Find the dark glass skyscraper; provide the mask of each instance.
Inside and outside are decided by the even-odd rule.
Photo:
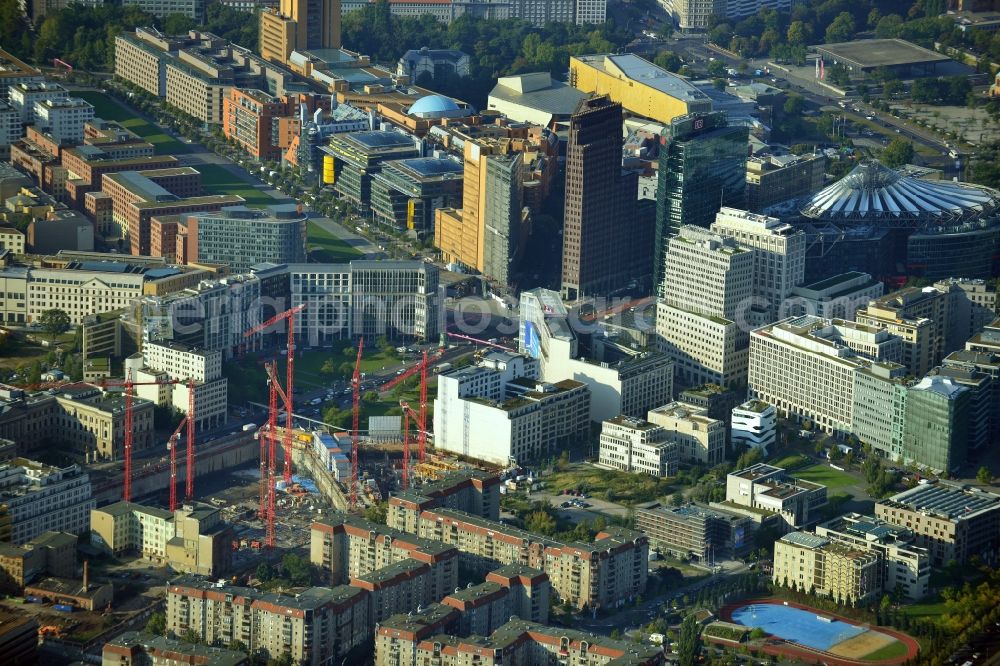
[[[622,107],[605,96],[584,100],[571,118],[565,165],[565,216],[562,265],[562,298],[571,301],[588,296],[606,295],[627,285],[636,275],[636,258],[646,253],[648,267],[648,238],[643,242],[644,235],[637,212],[638,194],[638,178],[636,172],[622,172]]]
[[[662,289],[668,240],[685,224],[709,227],[721,207],[746,208],[746,164],[748,152],[748,128],[741,126],[729,126],[725,112],[686,114],[674,119],[661,137],[658,176],[656,227],[654,245],[654,284],[657,290]]]

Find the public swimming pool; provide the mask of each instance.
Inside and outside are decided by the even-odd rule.
[[[747,605],[736,609],[730,614],[733,621],[749,628],[759,627],[769,634],[813,648],[825,651],[837,644],[864,632],[865,628],[833,619],[818,619],[817,613],[788,606],[764,603]]]

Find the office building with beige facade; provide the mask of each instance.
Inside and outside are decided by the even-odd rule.
[[[898,593],[907,601],[920,601],[929,593],[931,567],[929,551],[914,544],[915,534],[911,529],[891,524],[871,516],[849,513],[817,525],[815,529],[816,535],[850,547],[875,553],[879,557],[880,566],[878,584],[884,594]]]
[[[222,585],[193,576],[185,576],[168,583],[166,590],[166,629],[177,635],[186,635],[189,631],[198,637],[199,642],[227,645],[239,642],[251,653],[264,653],[276,659],[287,653],[294,662],[306,666],[320,666],[341,661],[354,649],[370,643],[373,627],[369,617],[369,595],[355,587],[342,585],[334,588],[312,587],[293,595],[266,593],[253,588]]]
[[[91,543],[97,548],[115,557],[133,554],[180,572],[215,577],[228,571],[231,563],[231,546],[234,534],[231,528],[222,522],[221,513],[217,508],[203,504],[185,504],[172,513],[162,509],[123,501],[90,511],[90,525]]]
[[[708,417],[707,410],[685,403],[675,401],[652,410],[647,415],[647,421],[663,428],[666,432],[666,441],[676,445],[678,457],[683,460],[714,466],[725,459],[728,430],[724,421]]]
[[[598,464],[626,472],[648,474],[658,478],[675,476],[677,472],[678,454],[679,445],[675,442],[668,440],[668,432],[663,428],[646,420],[623,416],[620,416],[603,422],[599,440]]]
[[[987,562],[996,562],[1000,553],[1000,495],[976,488],[970,488],[940,481],[936,483],[921,484],[875,503],[875,516],[887,523],[912,530],[915,544],[928,550],[933,567],[942,567],[953,561],[965,565],[974,554]]]
[[[76,548],[78,539],[76,535],[63,532],[48,531],[19,546],[0,542],[0,589],[17,594],[22,592],[24,587],[40,576],[51,576],[63,578],[73,578],[76,574]]]
[[[810,315],[789,318],[752,331],[750,336],[749,397],[772,404],[781,413],[787,416],[812,422],[816,428],[828,433],[851,433],[853,417],[853,393],[856,371],[874,361],[898,362],[902,356],[902,340],[883,329],[841,320],[826,320]]]
[[[775,542],[775,548],[772,581],[777,585],[813,593],[819,596],[828,597],[848,605],[867,605],[877,600],[881,595],[879,558],[875,553],[859,549],[812,534],[801,532],[791,532]]]
[[[260,52],[264,59],[283,64],[287,64],[293,51],[305,51],[321,49],[339,49],[341,44],[341,0],[281,0],[277,7],[267,8],[260,14]]]

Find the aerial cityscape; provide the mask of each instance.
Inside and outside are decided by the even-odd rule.
[[[0,0],[0,666],[774,666],[1000,666],[1000,0],[120,0]]]

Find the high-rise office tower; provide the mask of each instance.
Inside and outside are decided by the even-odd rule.
[[[571,302],[586,296],[605,295],[628,284],[631,279],[638,278],[636,267],[642,264],[643,253],[649,253],[649,232],[641,228],[637,212],[638,182],[636,173],[622,171],[622,107],[604,95],[582,101],[571,119],[566,155],[565,182],[565,216],[562,267],[562,298]]]
[[[742,248],[733,238],[725,238],[693,225],[686,225],[669,240],[665,284],[665,298],[658,302],[656,331],[660,349],[674,360],[677,380],[687,386],[711,382],[734,389],[746,381],[748,348],[750,324],[746,321],[753,302],[754,270],[758,250]]]
[[[292,51],[297,50],[324,49],[335,49],[341,46],[341,0],[281,0],[278,7],[265,9],[261,14],[260,23],[260,53],[265,59],[286,64]]]
[[[724,206],[745,209],[746,175],[746,162],[748,146],[748,128],[729,125],[725,112],[690,114],[674,119],[661,137],[657,197],[657,211],[654,246],[654,282],[659,294],[663,295],[663,284],[668,239],[684,225],[707,227],[713,222],[716,214]]]
[[[486,161],[485,196],[482,196],[484,217],[483,224],[483,274],[502,285],[510,285],[512,275],[522,254],[527,234],[523,230],[529,219],[528,209],[522,207],[522,152],[510,155],[496,156]]]

